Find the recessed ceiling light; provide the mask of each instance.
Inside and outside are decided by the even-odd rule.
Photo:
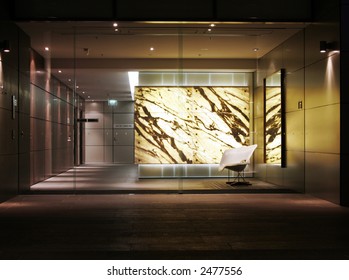
[[[118,32],[120,30],[117,28],[113,31]]]
[[[45,47],[45,51],[49,51],[49,47]]]
[[[213,30],[210,28],[209,27],[208,32],[211,32]]]
[[[62,71],[60,70],[58,70],[58,73],[62,73]]]
[[[253,51],[255,52],[259,51],[259,48],[254,48]]]
[[[215,24],[210,24],[211,27],[215,27]]]
[[[119,24],[115,22],[114,24],[113,22],[113,27],[117,27],[118,25]]]
[[[154,47],[150,47],[150,51],[154,51],[155,50]]]

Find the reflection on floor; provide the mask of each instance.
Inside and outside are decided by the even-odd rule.
[[[328,260],[349,259],[349,209],[303,194],[174,194],[60,194],[20,195],[0,204],[0,259],[41,260],[57,259],[124,260],[130,259],[139,260],[145,259],[160,260],[174,259],[235,260],[244,260],[321,259]],[[232,279],[250,279],[246,277]]]
[[[39,193],[52,192],[122,192],[135,192],[160,191],[185,192],[198,191],[202,192],[206,191],[213,192],[237,192],[246,193],[250,192],[254,193],[283,192],[292,192],[294,191],[282,189],[275,185],[257,180],[253,178],[245,178],[253,184],[246,186],[231,186],[226,183],[228,178],[194,178],[186,179],[182,178],[170,179],[163,178],[159,179],[139,179],[137,165],[96,165],[89,164],[80,166],[42,182],[36,184],[31,187],[31,192]]]

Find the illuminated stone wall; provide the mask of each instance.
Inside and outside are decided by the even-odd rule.
[[[214,87],[195,86],[191,87],[137,87],[135,94],[135,163],[169,163],[173,164],[180,163],[194,164],[211,163],[219,163],[224,150],[249,144],[249,117],[250,113],[249,102],[249,92],[248,87]]]
[[[267,86],[266,89],[266,120],[265,127],[266,155],[265,153],[266,159],[266,163],[281,163],[281,87],[271,87]]]

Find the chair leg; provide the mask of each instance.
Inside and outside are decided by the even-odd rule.
[[[243,171],[239,172],[238,170],[237,175],[237,177],[232,181],[230,181],[230,170],[228,170],[228,180],[229,181],[225,182],[231,186],[235,186],[240,185],[240,186],[245,185],[252,185],[251,183],[245,180],[244,173]]]

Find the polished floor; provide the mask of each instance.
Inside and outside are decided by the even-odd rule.
[[[349,208],[345,208],[317,198],[281,189],[276,186],[250,178],[252,186],[232,187],[226,184],[226,178],[196,179],[138,179],[136,170],[133,166],[95,165],[84,165],[32,186],[31,193],[17,196],[0,204],[0,259],[153,259],[349,259]]]
[[[246,178],[246,181],[251,182],[251,185],[241,186],[231,186],[225,183],[234,180],[234,178],[229,178],[224,176],[212,178],[139,178],[137,165],[109,164],[85,164],[31,186],[31,193],[83,193],[152,193],[157,192],[164,193],[173,192],[171,193],[206,192],[211,193],[215,192],[222,193],[224,192],[241,193],[294,192],[292,190],[282,189],[275,185],[257,180],[253,178]]]
[[[0,204],[0,259],[103,259],[269,259],[349,259],[349,209],[303,194],[236,194],[232,193],[214,194],[194,194],[154,193],[150,194],[102,194],[20,195]]]

